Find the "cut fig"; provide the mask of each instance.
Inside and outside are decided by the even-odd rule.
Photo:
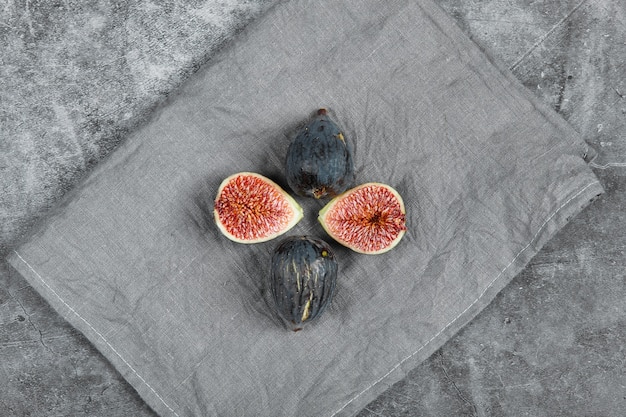
[[[236,242],[249,244],[267,241],[275,238],[285,233],[298,223],[303,216],[303,211],[299,204],[276,183],[260,174],[248,172],[242,172],[230,176],[223,181],[218,190],[214,205],[214,217],[219,230],[228,238]]]
[[[397,245],[407,231],[404,202],[398,192],[390,186],[379,183],[365,183],[349,190],[331,200],[319,213],[318,219],[328,234],[339,243],[357,252],[365,254],[379,254],[389,251]]]

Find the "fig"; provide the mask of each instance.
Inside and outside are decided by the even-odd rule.
[[[297,195],[316,198],[333,197],[343,192],[353,185],[354,177],[354,166],[351,148],[340,129],[330,118],[326,109],[318,109],[317,115],[311,120],[297,134],[288,149],[286,160],[286,175],[288,184]]]
[[[379,183],[366,183],[353,188],[334,198],[324,207],[320,210],[318,219],[328,234],[339,243],[357,252],[365,254],[379,254],[389,251],[397,245],[407,231],[404,202],[398,192],[388,185]]]
[[[284,239],[275,249],[271,259],[271,268],[269,280],[269,288],[277,313],[291,330],[296,331],[301,330],[303,326],[320,317],[323,312],[330,303],[335,289],[338,269],[338,263],[335,256],[328,243],[320,239],[307,236],[292,236]]]
[[[214,217],[219,230],[228,238],[236,242],[249,244],[267,241],[275,238],[285,233],[298,223],[303,218],[303,210],[297,202],[275,182],[259,174],[250,172],[241,172],[232,175],[223,180],[218,190],[214,205]]]

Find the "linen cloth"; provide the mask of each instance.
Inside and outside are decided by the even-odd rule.
[[[157,413],[164,416],[351,416],[436,350],[493,299],[553,234],[603,190],[583,159],[586,147],[575,131],[478,49],[432,1],[367,1],[293,0],[280,3],[252,24],[185,84],[143,127],[132,134],[75,189],[11,256],[9,261],[54,308],[92,341]],[[269,308],[266,293],[270,255],[280,239],[253,245],[236,244],[222,236],[212,221],[212,203],[221,180],[237,171],[254,171],[270,177],[288,190],[283,174],[285,153],[294,133],[320,107],[327,107],[354,146],[357,183],[376,181],[392,185],[405,198],[408,232],[396,249],[379,256],[360,255],[332,242],[340,263],[338,286],[332,305],[320,319],[296,334],[287,330]],[[305,234],[329,239],[317,221],[317,213],[326,202],[298,198],[306,216],[288,235]]]

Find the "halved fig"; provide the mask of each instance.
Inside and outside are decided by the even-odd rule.
[[[303,211],[299,204],[278,185],[271,180],[259,174],[250,172],[241,172],[230,176],[223,181],[218,190],[214,205],[214,213],[215,221],[220,231],[228,238],[236,242],[249,244],[263,242],[276,238],[289,230],[298,223],[303,216]]]
[[[319,213],[318,219],[328,234],[339,243],[357,252],[365,254],[379,254],[389,251],[397,245],[407,231],[404,202],[398,192],[390,186],[379,183],[365,183],[349,190],[331,200]]]

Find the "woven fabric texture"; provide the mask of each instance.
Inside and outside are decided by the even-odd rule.
[[[10,263],[71,323],[84,333],[124,376],[155,411],[164,416],[341,416],[354,414],[436,350],[493,299],[553,234],[603,190],[582,157],[586,148],[577,134],[554,112],[543,105],[465,37],[448,16],[430,1],[370,1],[292,0],[278,4],[253,23],[197,73],[155,113],[150,122],[132,134],[75,189],[11,256]],[[333,243],[339,262],[339,277],[334,302],[319,320],[297,333],[288,331],[267,305],[266,285],[270,256],[278,241],[249,245],[236,244],[220,234],[212,219],[213,198],[222,179],[238,171],[253,171],[268,176],[288,190],[284,177],[284,158],[293,133],[320,107],[326,107],[353,144],[357,183],[374,181],[390,184],[405,198],[408,232],[396,249],[378,256],[361,255]],[[298,199],[306,217],[290,232],[329,239],[316,219],[325,201]]]

